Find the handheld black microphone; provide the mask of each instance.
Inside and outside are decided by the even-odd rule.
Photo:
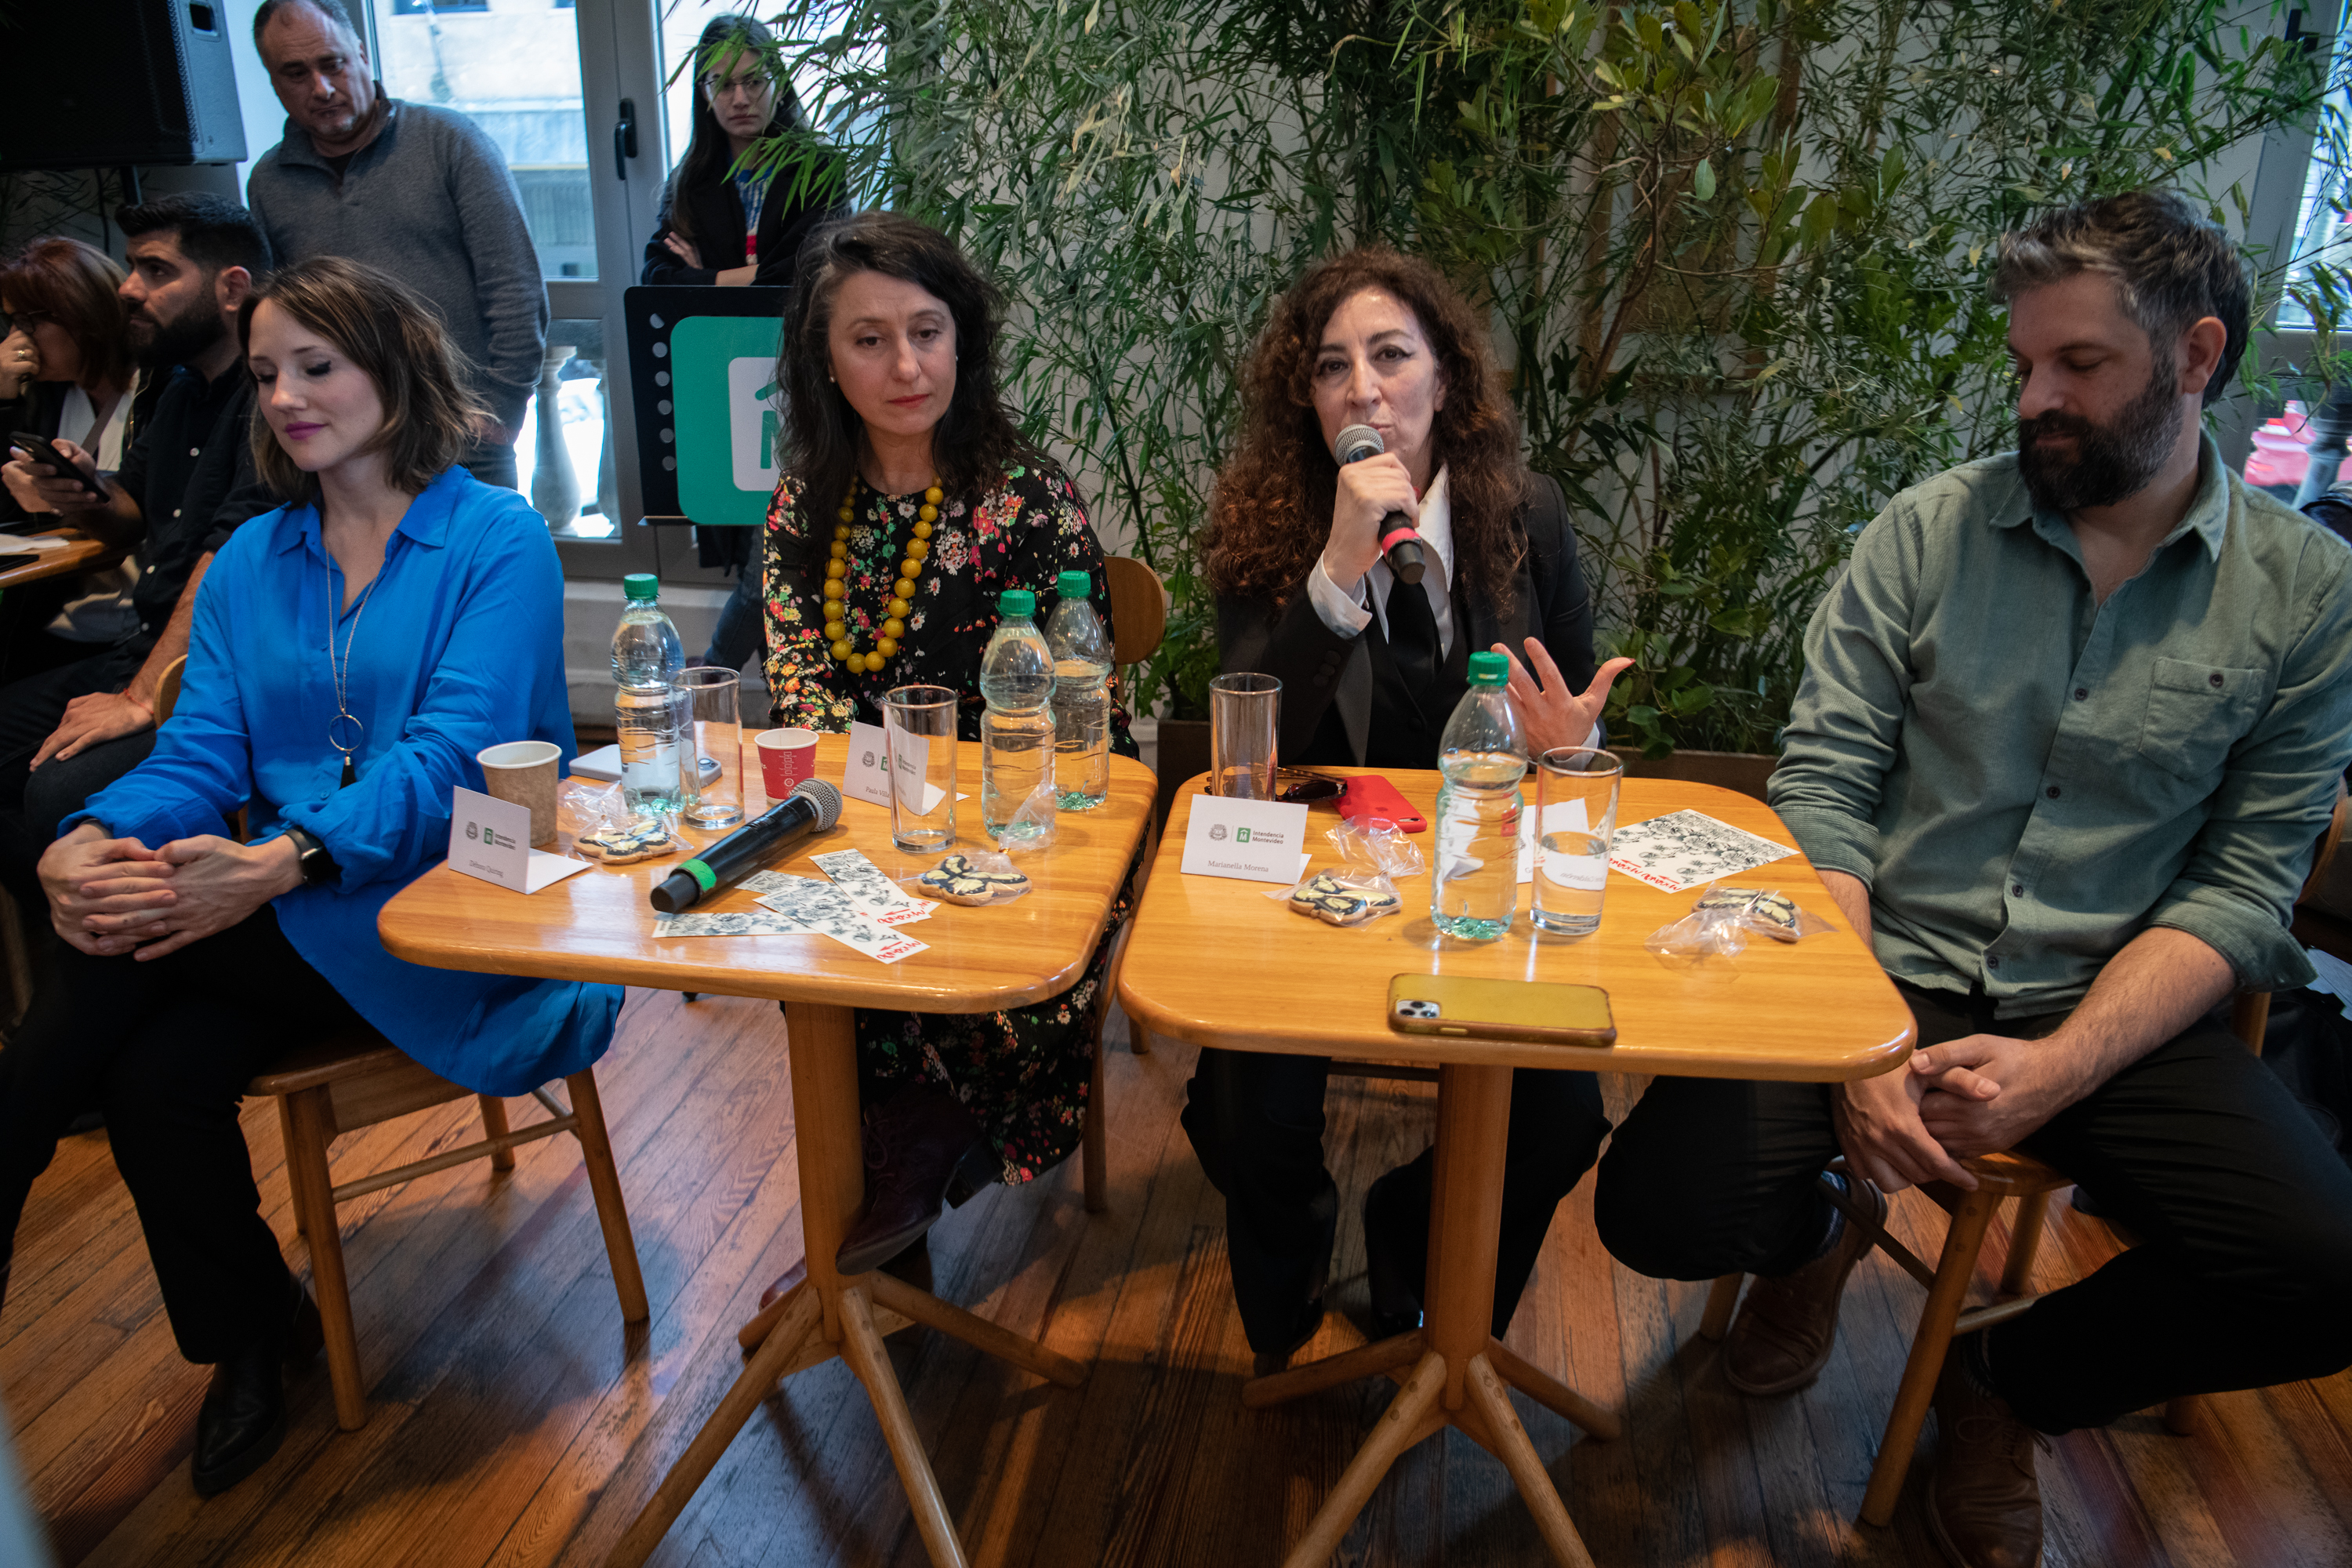
[[[838,788],[829,782],[812,779],[797,784],[784,800],[684,862],[649,893],[651,907],[657,912],[671,914],[686,911],[724,882],[731,882],[772,858],[774,852],[814,832],[827,831],[838,822],[843,801]]]
[[[1381,553],[1398,582],[1417,585],[1424,573],[1423,542],[1417,532],[1415,520],[1400,511],[1389,511],[1380,524]],[[1349,464],[1384,452],[1384,442],[1376,429],[1367,425],[1351,425],[1342,429],[1335,444],[1335,455],[1340,465]]]

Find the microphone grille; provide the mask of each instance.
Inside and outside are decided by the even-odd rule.
[[[816,807],[818,814],[817,826],[821,831],[832,829],[837,823],[842,810],[843,801],[839,789],[829,782],[816,779],[803,780],[793,788],[791,795],[806,798]]]
[[[1378,431],[1370,426],[1359,424],[1348,426],[1339,432],[1335,441],[1335,455],[1339,462],[1345,464],[1384,452],[1384,444]]]

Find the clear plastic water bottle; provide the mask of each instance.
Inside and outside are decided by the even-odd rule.
[[[1045,628],[1054,664],[1053,708],[1055,733],[1055,792],[1059,809],[1082,812],[1101,805],[1107,798],[1110,698],[1108,685],[1112,668],[1111,646],[1089,601],[1091,579],[1084,571],[1065,571],[1058,577],[1059,602]]]
[[[1527,749],[1507,694],[1507,662],[1500,653],[1484,650],[1467,657],[1469,687],[1443,732],[1439,763],[1444,778],[1437,798],[1436,864],[1433,875],[1431,911],[1433,922],[1447,935],[1476,941],[1496,940],[1510,929],[1517,906],[1517,855]]]
[[[991,839],[1003,839],[1034,791],[1047,780],[1055,761],[1054,659],[1045,638],[1034,623],[1035,595],[1029,590],[1005,590],[999,597],[1000,622],[984,652],[979,683],[987,710],[982,718],[982,817],[983,831]]]
[[[659,581],[653,574],[634,574],[623,579],[627,605],[613,641],[613,665],[616,685],[616,727],[622,761],[621,780],[625,801],[634,813],[651,814],[679,811],[698,795],[698,774],[683,773],[684,752],[690,752],[675,684],[684,664],[682,643],[673,623],[657,605]]]

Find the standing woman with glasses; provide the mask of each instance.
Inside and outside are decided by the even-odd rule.
[[[820,152],[815,160],[744,169],[738,163],[755,143],[809,129],[790,81],[773,73],[776,43],[771,29],[749,16],[721,16],[706,25],[694,51],[692,131],[688,150],[666,188],[657,232],[647,246],[641,281],[648,285],[791,286],[801,245],[814,226],[846,211],[838,161]],[[697,527],[698,563],[735,573],[735,589],[719,611],[709,647],[690,662],[739,670],[760,650],[761,588],[756,533],[747,527]]]
[[[283,1052],[365,1022],[432,1071],[478,1092],[509,1097],[589,1067],[609,1046],[622,988],[424,969],[385,952],[375,922],[392,896],[446,854],[454,786],[484,787],[477,753],[492,743],[533,737],[575,750],[562,667],[562,574],[545,523],[516,492],[481,483],[462,467],[484,416],[435,308],[390,275],[340,258],[316,258],[275,273],[240,313],[239,334],[258,388],[253,445],[262,478],[297,500],[238,528],[203,578],[181,702],[147,759],[68,817],[38,868],[62,947],[58,971],[0,1058],[0,1250],[9,1246],[27,1193],[68,1120],[92,1102],[102,1106],[116,1163],[133,1196],[181,1353],[215,1370],[197,1423],[192,1479],[209,1497],[247,1476],[276,1450],[287,1428],[281,1366],[305,1362],[320,1348],[320,1317],[262,1217],[237,1111],[245,1084]],[[254,837],[243,845],[221,836],[224,817],[244,806]]]
[[[778,378],[788,387],[787,443],[766,534],[767,668],[776,724],[841,732],[854,720],[881,725],[883,696],[899,685],[937,685],[959,694],[959,737],[976,742],[983,706],[978,676],[1004,590],[1031,590],[1042,606],[1065,572],[1085,573],[1109,634],[1104,555],[1072,483],[1022,434],[999,397],[993,355],[999,302],[995,291],[944,235],[908,217],[869,211],[822,230],[811,239],[784,321]],[[845,1238],[837,1266],[845,1273],[873,1269],[919,1244],[955,1183],[1027,1182],[1052,1168],[1080,1142],[1094,1044],[1091,1018],[1128,901],[1124,893],[1079,984],[1046,1001],[993,1014],[958,1016],[858,1010],[856,1027],[866,1122],[868,1210]],[[1113,710],[1111,747],[1135,757],[1124,714]]]

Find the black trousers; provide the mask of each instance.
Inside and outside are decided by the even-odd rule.
[[[59,724],[71,700],[86,695],[123,690],[137,674],[144,657],[113,647],[16,681],[0,689],[0,809],[15,809],[25,803],[32,757]],[[152,730],[142,737],[130,737],[93,750],[93,753],[134,742],[142,743],[141,759],[153,740]],[[80,758],[59,763],[54,759],[40,771],[46,774],[51,767],[75,768]],[[54,836],[56,817],[49,818],[50,837]],[[92,787],[103,787],[118,772]],[[68,810],[79,809],[78,800]]]
[[[1990,1332],[1987,1355],[1996,1389],[2027,1424],[2050,1434],[2098,1425],[2179,1395],[2249,1388],[2332,1374],[2352,1362],[2352,1174],[2296,1100],[2221,1023],[2209,1019],[2142,1058],[2023,1141],[2021,1149],[2081,1182],[2141,1244]],[[1817,1247],[1830,1215],[1814,1177],[1838,1152],[1829,1086],[1660,1078],[1625,1121],[1601,1165],[1594,1201],[1601,1239],[1622,1263],[1651,1277],[1701,1280],[1738,1270],[1776,1276],[1801,1267]],[[2063,1023],[2063,1014],[1995,1021],[1989,999],[1899,984],[1926,1047],[1979,1032],[2036,1038]]]
[[[1336,1234],[1339,1194],[1323,1161],[1324,1097],[1330,1058],[1202,1048],[1181,1119],[1206,1173],[1225,1199],[1227,1245],[1237,1304],[1252,1350],[1266,1353],[1287,1349],[1309,1301],[1324,1286]],[[1507,1326],[1534,1267],[1557,1205],[1592,1164],[1610,1129],[1592,1073],[1520,1069],[1514,1073],[1493,1324],[1498,1336]],[[1391,1174],[1399,1213],[1411,1221],[1412,1246],[1399,1261],[1418,1292],[1423,1282],[1434,1153],[1431,1149]]]
[[[258,1213],[258,1196],[237,1115],[246,1082],[287,1049],[357,1021],[347,1003],[296,952],[267,905],[242,923],[153,962],[88,955],[59,942],[57,981],[38,994],[19,1033],[0,1054],[0,1240],[11,1245],[32,1183],[49,1163],[65,1124],[93,1103],[103,1109],[115,1163],[132,1195],[180,1351],[192,1363],[215,1363],[236,1353],[284,1320],[288,1273],[274,1236]]]

